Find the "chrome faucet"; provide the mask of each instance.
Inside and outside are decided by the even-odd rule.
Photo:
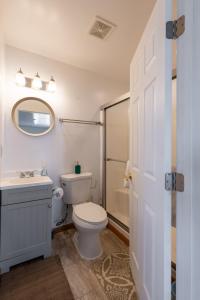
[[[20,178],[25,178],[34,177],[34,171],[21,171],[20,174]]]
[[[25,177],[25,172],[22,172],[21,170],[20,174],[20,178],[25,178],[26,176]]]

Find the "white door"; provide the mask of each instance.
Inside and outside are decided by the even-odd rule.
[[[130,246],[131,266],[138,294],[140,300],[169,300],[171,292],[170,288],[171,266],[171,193],[165,190],[165,173],[171,171],[171,97],[172,71],[171,40],[167,40],[165,34],[166,21],[171,19],[171,0],[157,0],[153,11],[132,61],[131,66],[131,78],[130,82],[131,98],[131,111],[130,115],[131,123],[131,148],[130,155],[132,178],[132,182],[130,194]]]
[[[199,32],[200,28],[200,0],[178,0],[177,11],[178,17],[185,14],[185,31],[183,35],[178,38],[177,43],[177,138],[177,171],[184,174],[185,187],[183,193],[177,193],[177,216],[176,220],[177,226],[177,257],[176,261],[177,267],[177,300],[200,300],[200,36]]]

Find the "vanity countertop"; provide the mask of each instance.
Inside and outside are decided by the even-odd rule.
[[[0,190],[13,189],[19,188],[30,187],[41,185],[52,185],[53,183],[53,181],[47,176],[33,176],[35,177],[23,178],[16,177],[14,178],[4,178],[0,180]]]

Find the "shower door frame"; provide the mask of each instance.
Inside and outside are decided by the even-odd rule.
[[[101,120],[103,124],[102,129],[101,140],[102,138],[102,160],[101,158],[102,163],[101,168],[102,172],[102,204],[105,209],[106,209],[106,160],[107,162],[106,157],[106,110],[110,108],[123,102],[131,100],[130,99],[130,94],[129,92],[125,94],[115,100],[105,104],[101,106]],[[108,213],[108,217],[118,225],[124,230],[129,233],[129,227],[116,218],[111,214],[107,212]],[[130,141],[130,136],[129,139]]]

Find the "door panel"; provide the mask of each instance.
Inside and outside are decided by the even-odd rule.
[[[124,187],[124,181],[126,166],[127,161],[129,157],[129,117],[128,113],[129,109],[129,101],[128,99],[124,101],[116,104],[106,109],[106,176],[106,209],[109,214],[121,223],[121,225],[125,225],[126,230],[129,226],[129,191],[127,187]]]
[[[115,105],[106,109],[106,157],[109,158],[120,160],[127,161],[129,156],[129,133],[128,110],[129,102],[128,100],[121,103]]]
[[[121,162],[111,161],[107,161],[106,164],[106,168],[107,172],[106,177],[106,183],[107,187],[106,192],[107,203],[107,207],[106,207],[109,213],[112,213],[116,208],[117,193],[118,193],[124,189],[123,185],[123,181],[125,170],[126,164]]]
[[[155,142],[155,111],[155,106],[156,102],[155,95],[155,83],[156,85],[155,78],[144,90],[144,170],[145,174],[151,176],[149,177],[154,177],[155,175],[155,148],[154,150]]]
[[[139,100],[138,98],[133,102],[132,106],[133,106],[132,114],[133,132],[132,136],[133,150],[131,154],[132,158],[132,163],[134,168],[137,169],[138,169],[139,165]]]
[[[51,210],[48,205],[51,205],[51,199],[43,199],[45,200],[40,200],[28,202],[9,205],[1,207],[1,217],[2,235],[1,260],[3,260],[19,256],[24,255],[28,252],[41,247],[45,247],[48,245],[50,250],[51,236]]]
[[[164,0],[157,0],[153,11],[131,64],[131,78],[130,82],[131,98],[131,130],[130,155],[132,176],[133,178],[130,194],[130,251],[132,271],[136,284],[137,291],[141,300],[170,300],[170,268],[171,264],[170,251],[171,239],[170,241],[171,223],[171,193],[165,190],[164,181],[165,173],[171,170],[171,74],[172,70],[171,57],[171,41],[165,39],[165,26],[166,20],[169,20],[171,15],[171,8],[170,1]]]
[[[153,295],[155,267],[154,255],[155,251],[155,214],[151,207],[147,204],[145,204],[144,209],[144,258],[143,256],[144,261],[143,278],[144,286],[144,290],[146,299],[152,299]],[[150,274],[151,276],[148,275]]]
[[[199,158],[200,150],[200,91],[200,37],[199,33],[200,23],[200,0],[177,0],[177,16],[185,15],[186,21],[186,28],[184,33],[177,41],[177,166],[177,172],[184,174],[185,187],[183,193],[177,193],[176,235],[177,255],[176,259],[177,269],[177,300],[195,300],[200,299],[200,236],[199,232],[200,224],[200,219],[199,215],[200,209],[200,203],[199,199],[200,191],[200,162]]]
[[[107,161],[106,164],[106,171],[107,169],[106,178],[106,200],[107,200],[106,204],[106,208],[107,212],[117,219],[122,223],[128,227],[129,227],[129,196],[128,189],[123,186],[123,181],[125,172],[126,164],[127,163],[112,161]]]

